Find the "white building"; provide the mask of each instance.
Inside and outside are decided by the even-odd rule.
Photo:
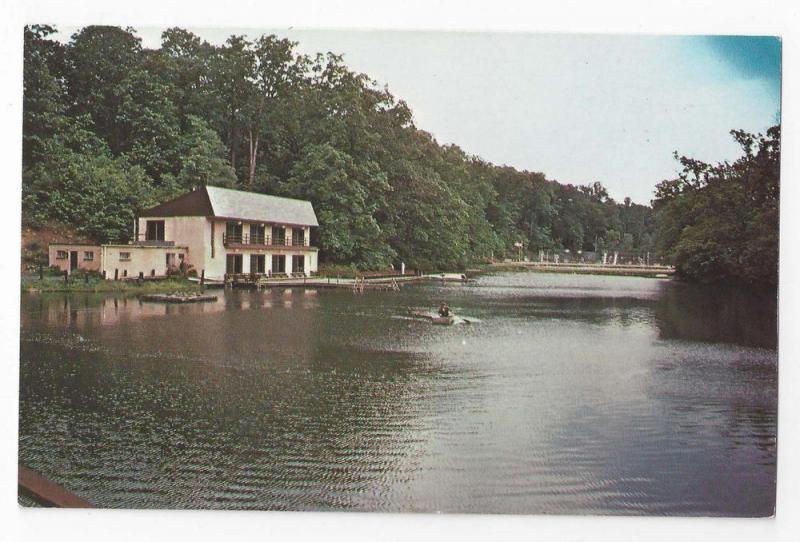
[[[105,245],[88,248],[99,255],[100,262],[93,262],[93,269],[99,268],[107,279],[160,276],[183,264],[192,266],[196,273],[210,279],[223,279],[226,275],[249,274],[273,276],[292,275],[308,275],[317,270],[318,249],[310,245],[310,229],[319,225],[312,204],[306,201],[215,187],[206,186],[142,212],[135,222],[134,240],[129,245]],[[50,245],[50,265],[67,264],[63,255],[70,247],[66,245]],[[68,258],[70,271],[82,268],[80,259]]]

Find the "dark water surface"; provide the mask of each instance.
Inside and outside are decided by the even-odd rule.
[[[22,299],[20,461],[102,507],[138,507],[479,512],[731,515],[771,515],[775,497],[777,398],[776,301],[768,296],[697,288],[655,279],[518,273],[484,276],[475,285],[410,285],[397,292],[303,291],[225,292],[217,303],[177,306],[143,303],[133,298],[88,294],[25,294]],[[445,327],[406,317],[409,308],[426,310],[443,299],[471,322]]]

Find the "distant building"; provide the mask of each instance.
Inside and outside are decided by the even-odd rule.
[[[53,244],[49,245],[49,264],[69,272],[82,269],[104,272],[107,279],[139,277],[140,273],[147,277],[167,275],[169,270],[191,265],[199,276],[202,272],[209,279],[222,279],[227,275],[241,274],[276,275],[308,275],[317,270],[318,249],[310,245],[310,228],[319,226],[311,202],[209,186],[207,186],[141,212],[134,224],[134,239],[128,244],[87,245]]]

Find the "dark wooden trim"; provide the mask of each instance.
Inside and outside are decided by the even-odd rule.
[[[95,508],[95,506],[88,501],[70,492],[61,486],[44,478],[41,475],[22,465],[18,465],[18,491],[23,492],[41,505],[49,507],[72,508]]]
[[[160,218],[180,216],[198,216],[209,217],[215,215],[205,187],[201,188],[178,197],[151,208],[141,211],[138,216],[144,218]]]

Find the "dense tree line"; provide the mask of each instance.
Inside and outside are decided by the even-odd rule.
[[[711,164],[675,154],[683,169],[676,179],[663,181],[657,185],[654,205],[658,222],[658,246],[674,263],[680,276],[700,282],[720,282],[744,285],[775,286],[778,280],[779,228],[780,126],[772,126],[764,135],[735,130],[730,133],[742,148],[743,154],[737,161]]]
[[[376,269],[401,260],[414,269],[461,268],[473,262],[515,253],[514,243],[521,241],[532,255],[541,249],[642,252],[653,250],[655,225],[651,207],[612,200],[599,182],[579,187],[546,179],[543,174],[493,165],[452,145],[439,145],[430,134],[416,127],[409,106],[363,74],[352,72],[336,54],[300,55],[294,42],[267,35],[252,41],[236,35],[217,47],[180,28],[163,31],[160,49],[145,49],[131,28],[89,26],[74,34],[66,45],[52,39],[53,27],[32,25],[24,30],[23,217],[33,228],[53,222],[66,224],[99,241],[127,240],[136,211],[205,183],[312,200],[322,226],[313,235],[325,261]]]

